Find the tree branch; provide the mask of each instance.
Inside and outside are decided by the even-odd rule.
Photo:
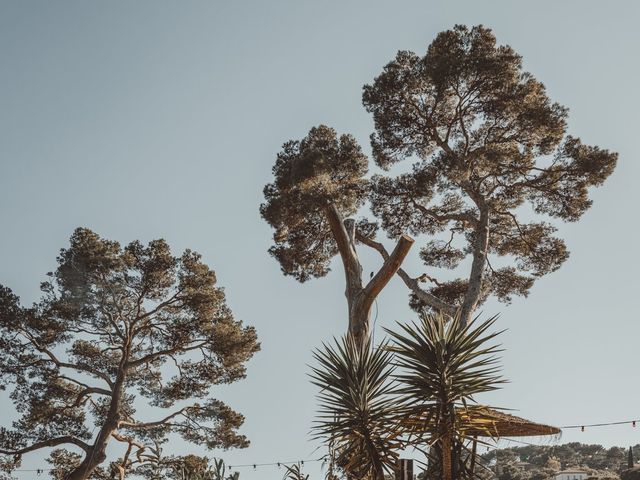
[[[119,473],[120,480],[124,480],[127,471],[135,461],[129,461],[129,457],[134,446],[137,447],[136,455],[137,463],[142,463],[142,455],[146,447],[132,438],[124,436],[115,431],[110,435],[118,441],[128,444],[127,449],[121,461],[119,466],[117,466]]]
[[[366,302],[372,302],[382,290],[390,280],[398,271],[414,242],[412,238],[407,235],[401,235],[393,251],[385,260],[382,266],[365,287],[363,293]]]
[[[356,250],[342,216],[334,204],[331,203],[325,207],[325,215],[327,219],[332,233],[337,245],[344,266],[347,285],[347,289],[350,293],[346,296],[351,297],[359,291],[362,287],[362,269],[358,259]]]
[[[424,303],[435,309],[452,316],[456,311],[456,307],[449,304],[443,301],[421,288],[417,280],[409,276],[402,268],[398,268],[396,272],[400,277],[408,288]],[[357,240],[362,243],[379,252],[385,261],[386,262],[390,258],[388,252],[382,244],[371,239],[359,233],[356,233]]]
[[[40,352],[49,357],[50,361],[59,367],[72,369],[91,374],[102,379],[113,389],[113,383],[109,377],[105,374],[88,366],[87,366],[60,361],[50,350],[45,347],[40,345],[38,341],[25,329],[21,328],[21,331],[30,343]]]
[[[57,377],[74,383],[78,385],[83,387],[84,389],[90,393],[98,393],[109,396],[112,395],[112,391],[97,387],[90,386],[84,383],[74,379],[65,375],[60,375]]]
[[[412,198],[410,200],[414,207],[418,209],[422,213],[430,217],[439,222],[458,221],[463,222],[467,222],[474,226],[478,224],[478,219],[469,213],[439,213],[420,204]]]
[[[146,447],[134,439],[133,438],[122,435],[117,432],[112,432],[111,435],[113,438],[121,442],[138,447],[139,449],[144,450]]]
[[[158,357],[173,354],[179,351],[184,352],[195,350],[204,346],[208,343],[206,340],[199,339],[194,341],[201,341],[196,345],[190,347],[186,347],[182,346],[169,349],[161,350],[147,355],[138,359],[131,361],[127,363],[127,367],[136,367],[149,362]]]
[[[20,455],[43,448],[52,447],[63,444],[73,444],[79,447],[88,453],[91,448],[88,444],[72,436],[62,436],[55,438],[34,443],[30,446],[15,450],[0,449],[0,454],[11,455]]]
[[[160,420],[152,422],[128,422],[124,421],[119,423],[119,427],[134,429],[148,429],[163,425],[173,418],[185,412],[187,410],[195,407],[184,407],[179,410],[174,412],[166,417]]]
[[[137,323],[142,320],[155,314],[164,308],[172,305],[176,302],[182,299],[178,297],[182,292],[182,290],[178,290],[167,300],[160,303],[151,310],[142,314],[138,314],[133,321],[133,323]]]

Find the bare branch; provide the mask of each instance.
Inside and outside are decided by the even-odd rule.
[[[173,354],[177,352],[186,352],[198,349],[207,344],[207,340],[197,339],[196,341],[201,341],[197,345],[193,345],[190,347],[180,346],[170,349],[161,350],[147,355],[138,359],[127,362],[127,367],[136,367],[149,362],[153,360],[162,356],[168,356]]]
[[[38,442],[31,445],[30,446],[15,450],[0,449],[0,454],[9,455],[20,455],[43,448],[52,447],[63,444],[73,444],[88,452],[91,448],[88,444],[72,436],[63,436]]]
[[[473,226],[477,225],[478,219],[469,213],[440,213],[426,207],[420,204],[415,200],[411,198],[411,203],[422,213],[430,217],[439,222],[458,221],[465,223],[468,223]]]
[[[343,262],[348,289],[358,290],[362,288],[361,271],[361,267],[354,244],[352,242],[342,216],[334,204],[329,204],[325,209],[325,214]]]
[[[177,411],[176,411],[162,419],[157,421],[149,422],[128,422],[124,421],[119,423],[119,427],[141,430],[150,429],[159,426],[167,424],[168,421],[177,416],[182,414],[186,411],[195,407],[184,407]]]
[[[86,365],[75,364],[61,361],[48,349],[45,347],[40,345],[38,341],[25,329],[18,327],[30,343],[39,351],[49,357],[49,360],[57,366],[63,368],[67,368],[91,374],[102,379],[113,389],[113,383],[109,376]]]
[[[98,393],[109,396],[112,394],[112,391],[97,387],[90,386],[84,383],[72,378],[65,375],[59,375],[58,378],[64,379],[68,381],[72,382],[86,389],[91,391],[91,393]]]
[[[386,258],[382,266],[365,287],[364,292],[365,302],[372,302],[382,290],[390,280],[398,271],[414,242],[412,238],[406,235],[401,235],[392,253]]]
[[[443,312],[448,315],[452,315],[456,312],[456,307],[448,304],[421,288],[417,280],[408,275],[402,268],[398,268],[396,273],[398,274],[408,288],[424,303],[435,309]],[[389,254],[383,245],[359,233],[356,233],[357,240],[366,245],[378,251],[385,261],[389,259]]]

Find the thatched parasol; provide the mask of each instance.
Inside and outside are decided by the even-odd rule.
[[[557,427],[536,423],[526,419],[498,411],[485,406],[471,406],[466,408],[459,408],[456,413],[459,417],[463,432],[468,437],[489,437],[494,438],[507,437],[542,436],[559,434],[562,431]]]
[[[481,405],[472,405],[474,406],[458,407],[455,410],[457,425],[456,430],[463,440],[471,440],[471,451],[469,469],[472,473],[476,470],[477,444],[490,445],[483,438],[498,439],[502,437],[519,437],[556,435],[562,433],[559,428],[534,422]],[[425,426],[433,422],[433,412],[425,412],[425,414],[411,415],[403,420],[404,426],[409,432],[418,434],[424,431]]]
[[[491,438],[512,437],[543,436],[560,434],[561,430],[556,427],[533,422],[529,420],[502,412],[486,406],[478,405],[462,407],[456,407],[457,430],[463,437],[472,438],[487,437]],[[433,422],[433,413],[429,411],[426,415],[414,414],[406,417],[402,423],[409,433],[419,433],[424,432],[425,426]]]
[[[537,423],[484,406],[472,406],[465,408],[457,408],[456,413],[461,425],[461,431],[464,435],[473,438],[470,468],[471,472],[475,472],[476,458],[477,454],[476,450],[479,437],[488,437],[493,438],[556,435],[562,432],[559,428]]]

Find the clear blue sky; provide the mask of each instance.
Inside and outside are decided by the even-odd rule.
[[[314,391],[306,377],[313,347],[346,329],[343,280],[339,267],[327,278],[302,285],[281,275],[277,263],[266,254],[272,232],[257,214],[263,185],[270,181],[274,157],[284,140],[302,137],[313,124],[325,123],[355,135],[367,149],[373,121],[360,104],[361,86],[371,80],[400,48],[422,53],[437,33],[458,23],[485,25],[524,56],[526,68],[546,84],[551,97],[569,107],[571,133],[590,143],[620,152],[618,171],[593,195],[594,205],[581,221],[560,228],[572,255],[559,271],[539,281],[528,299],[517,300],[509,307],[491,302],[483,308],[486,314],[501,313],[500,327],[506,327],[504,369],[511,383],[487,400],[516,409],[520,415],[559,426],[640,418],[637,348],[639,339],[638,182],[640,178],[638,136],[640,53],[640,3],[633,1],[364,1],[161,1],[110,2],[1,0],[0,13],[0,283],[10,286],[28,302],[35,298],[39,284],[76,226],[85,226],[120,242],[165,237],[176,251],[193,247],[216,269],[235,314],[258,329],[263,348],[251,363],[247,380],[220,391],[220,396],[248,417],[243,430],[253,442],[249,449],[221,454],[230,464],[293,460],[318,456],[308,434],[315,408]],[[627,445],[640,442],[640,428],[620,427],[565,432],[562,440]],[[404,287],[396,279],[379,300],[378,329],[409,318]],[[277,469],[244,470],[243,480],[282,478]],[[422,271],[415,251],[406,268],[417,275]],[[44,457],[33,454],[24,465],[44,466]],[[190,451],[184,444],[173,443],[176,454]]]

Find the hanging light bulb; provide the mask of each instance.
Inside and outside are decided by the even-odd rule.
[[[583,426],[581,426],[581,431],[584,432],[585,431],[585,427]]]
[[[633,420],[632,423],[632,425],[635,429],[636,425],[636,420]]]

